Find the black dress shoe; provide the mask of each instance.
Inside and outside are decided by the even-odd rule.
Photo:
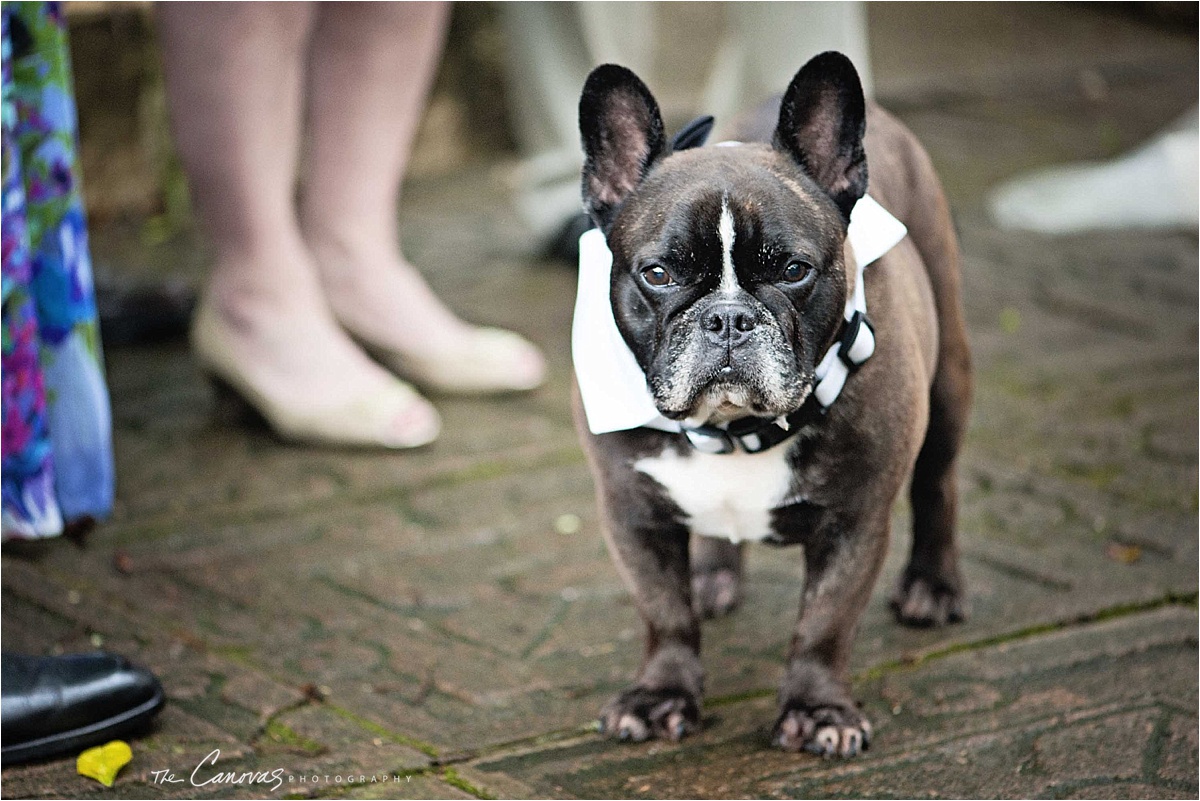
[[[107,347],[152,344],[185,339],[196,303],[196,290],[176,280],[146,284],[132,284],[111,279],[98,279],[95,284],[95,295],[101,331],[101,340]]]
[[[53,657],[35,657],[6,653],[0,656],[0,761],[6,766],[79,751],[96,744],[101,744],[135,730],[150,720],[164,705],[162,686],[150,672],[132,665],[122,657],[102,652]]]
[[[595,226],[586,214],[580,213],[565,220],[558,231],[552,236],[543,248],[543,257],[552,261],[574,268],[578,266],[579,252],[579,237],[586,231]]]

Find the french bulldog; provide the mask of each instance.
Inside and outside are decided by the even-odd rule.
[[[964,619],[966,605],[956,542],[956,462],[968,415],[972,387],[970,356],[960,299],[959,249],[943,191],[927,155],[910,130],[864,97],[857,73],[847,57],[830,51],[807,62],[762,120],[740,130],[737,145],[675,149],[667,139],[658,105],[643,81],[623,66],[601,65],[589,75],[580,100],[584,205],[612,253],[610,301],[616,327],[640,367],[656,408],[674,426],[591,433],[577,389],[574,416],[594,478],[606,542],[645,624],[644,660],[635,684],[603,707],[600,730],[624,740],[679,739],[700,726],[704,678],[700,657],[701,619],[730,611],[741,598],[743,548],[748,540],[803,547],[806,570],[802,599],[784,665],[773,743],[786,750],[850,757],[868,747],[872,727],[851,695],[848,667],[853,637],[885,556],[894,501],[909,478],[913,534],[910,556],[890,603],[899,622],[934,627]],[[907,235],[862,273],[846,236],[852,212],[866,193],[907,227]],[[819,402],[824,361],[848,365],[833,403]],[[870,316],[846,317],[857,289]],[[866,341],[870,359],[846,356]]]

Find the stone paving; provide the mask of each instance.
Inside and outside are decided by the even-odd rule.
[[[465,315],[522,330],[546,348],[553,369],[550,385],[532,395],[499,401],[436,399],[447,421],[443,439],[419,453],[386,454],[294,448],[216,414],[208,388],[180,343],[110,350],[108,363],[115,418],[120,499],[113,518],[80,547],[65,542],[4,550],[3,647],[46,654],[104,645],[158,671],[171,701],[111,791],[75,774],[72,759],[3,771],[7,797],[1042,797],[1197,797],[1197,241],[1195,233],[1108,233],[1055,239],[996,230],[983,211],[986,188],[1026,168],[1123,151],[1184,110],[1197,97],[1196,36],[1083,9],[1050,31],[1054,10],[1037,4],[1015,15],[993,7],[940,7],[937,21],[891,6],[872,9],[878,92],[924,140],[945,179],[964,242],[967,310],[977,362],[977,401],[961,474],[964,565],[974,611],[968,623],[938,631],[906,631],[890,622],[885,589],[902,565],[907,509],[897,509],[891,553],[855,646],[855,690],[876,726],[875,746],[859,760],[840,762],[774,752],[767,744],[781,659],[800,595],[801,553],[754,548],[743,609],[704,628],[709,697],[703,731],[680,744],[621,745],[600,739],[589,726],[599,706],[633,676],[639,655],[640,624],[600,540],[590,480],[570,424],[568,334],[575,274],[535,261],[505,202],[504,164],[418,181],[408,189],[403,223],[409,253]],[[932,55],[913,67],[890,47],[914,33],[931,24]],[[283,784],[222,784],[218,773],[279,770]],[[991,70],[944,43],[956,38],[1000,43],[974,51],[997,62]],[[1103,97],[1086,97],[1078,80],[1084,65],[1101,79]],[[1027,45],[1028,60],[1002,62],[1007,37]],[[191,771],[216,748],[220,760],[195,774]],[[1073,43],[1056,57],[1055,35]],[[165,769],[184,781],[155,782]]]

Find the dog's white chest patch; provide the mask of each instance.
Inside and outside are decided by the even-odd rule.
[[[635,469],[653,478],[666,489],[669,496],[688,517],[687,521],[696,534],[726,538],[736,543],[747,540],[761,540],[771,534],[771,511],[780,505],[788,494],[792,475],[786,460],[787,448],[779,447],[755,454],[738,452],[729,454],[679,453],[669,449],[657,457],[642,458],[634,463]]]

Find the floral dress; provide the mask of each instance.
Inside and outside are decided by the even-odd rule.
[[[105,386],[77,155],[77,125],[63,11],[58,3],[21,2],[2,5],[3,52],[2,327],[2,522],[3,539],[60,535],[65,525],[103,518],[111,510],[113,494],[110,404]]]

